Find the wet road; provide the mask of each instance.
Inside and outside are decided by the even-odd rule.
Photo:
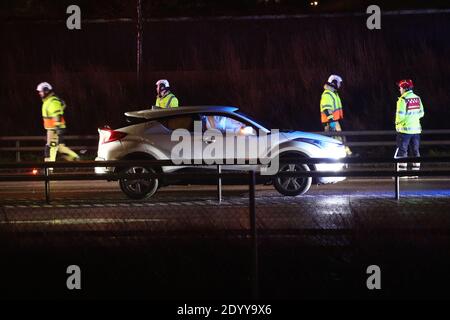
[[[251,237],[247,187],[225,187],[223,203],[217,204],[215,187],[165,187],[148,201],[131,201],[122,194],[115,182],[52,182],[52,202],[48,206],[43,200],[43,183],[0,183],[0,252],[2,259],[0,266],[0,298],[124,298],[159,299],[249,299],[254,289],[255,263]],[[394,200],[394,187],[392,180],[350,180],[334,185],[314,186],[307,195],[293,198],[281,196],[269,186],[257,187],[256,206],[258,233],[258,255],[259,295],[266,299],[355,298],[448,298],[449,275],[450,197],[450,182],[445,179],[425,179],[401,182],[402,197],[400,201]],[[66,290],[66,267],[73,264],[80,265],[83,271],[83,290],[77,293]],[[383,291],[368,292],[366,267],[374,264],[379,265],[383,273]]]
[[[172,199],[181,201],[215,199],[216,186],[198,186],[194,185],[162,187],[151,199],[144,201],[129,200],[120,190],[117,182],[93,181],[56,181],[51,183],[51,191],[53,200],[83,201],[100,201],[151,202],[155,203]],[[297,198],[305,198],[323,195],[346,196],[388,196],[394,191],[394,182],[391,178],[368,179],[355,179],[350,178],[343,182],[327,185],[313,185],[306,195]],[[0,182],[0,205],[13,201],[19,202],[28,201],[34,201],[38,202],[44,198],[44,186],[42,182]],[[408,195],[439,196],[450,194],[450,178],[426,178],[401,180],[401,191]],[[224,186],[224,197],[231,199],[242,196],[248,196],[248,186]],[[283,197],[270,186],[258,185],[257,190],[257,198],[282,198],[289,199],[289,197]]]
[[[164,232],[233,231],[249,229],[248,186],[224,186],[223,201],[218,204],[215,186],[176,186],[161,188],[155,196],[145,201],[129,200],[119,189],[117,183],[92,181],[74,182],[65,182],[51,182],[51,204],[44,203],[43,183],[0,183],[0,229],[7,230],[12,228],[16,231],[115,231],[128,232],[143,231]],[[308,229],[353,229],[355,224],[381,228],[407,227],[418,228],[439,228],[443,223],[450,222],[450,187],[450,181],[446,179],[426,178],[418,180],[401,181],[402,200],[398,201],[394,200],[394,182],[390,179],[379,179],[375,180],[353,179],[333,185],[314,186],[306,195],[295,197],[282,197],[270,186],[258,186],[256,194],[256,205],[258,217],[258,225],[261,230],[283,232]]]

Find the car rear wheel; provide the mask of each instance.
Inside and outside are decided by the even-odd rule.
[[[296,196],[304,194],[310,189],[312,182],[312,177],[292,176],[287,175],[285,176],[278,176],[274,178],[274,186],[277,191],[283,195],[288,196]],[[280,166],[279,172],[306,172],[310,171],[309,167],[305,164],[289,163],[281,163]]]
[[[119,184],[121,189],[129,198],[134,199],[144,199],[149,198],[155,194],[158,188],[159,182],[157,178],[137,179],[127,179],[123,178],[119,180]],[[136,173],[141,174],[148,173],[156,173],[152,168],[148,168],[133,166],[120,171],[123,173],[131,174]]]

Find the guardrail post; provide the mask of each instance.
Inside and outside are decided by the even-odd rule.
[[[222,172],[221,167],[221,165],[217,165],[218,180],[217,189],[218,195],[217,193],[218,199],[219,204],[221,204],[222,200],[222,180],[221,176],[220,176]]]
[[[19,162],[21,161],[20,144],[20,142],[18,139],[15,144],[16,148],[16,161]]]
[[[398,200],[400,199],[400,184],[399,179],[400,179],[398,174],[400,170],[399,171],[399,167],[400,163],[396,161],[395,164],[395,169],[396,175],[394,179],[395,183],[395,199]],[[398,159],[398,153],[399,149],[397,148],[394,155],[394,159]]]
[[[259,294],[258,281],[258,243],[256,217],[255,189],[256,180],[255,171],[249,171],[249,205],[250,221],[252,244],[252,254],[253,284],[253,297],[255,300],[258,299]]]
[[[50,186],[49,175],[49,171],[48,167],[45,167],[44,171],[45,181],[45,195],[46,203],[49,204],[50,204]]]
[[[400,180],[398,175],[399,169],[399,163],[396,163],[396,171],[397,175],[395,177],[395,196],[396,200],[399,200],[400,198]]]

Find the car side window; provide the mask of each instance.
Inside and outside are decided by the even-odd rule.
[[[157,120],[168,129],[173,131],[179,129],[185,129],[191,132],[193,132],[194,128],[194,121],[198,120],[198,116],[194,115],[180,115],[182,116],[178,116],[161,119]]]
[[[248,126],[246,124],[233,118],[221,115],[202,115],[202,121],[204,130],[213,129],[217,129],[224,133],[245,134],[242,130]],[[254,129],[251,130],[254,131]]]

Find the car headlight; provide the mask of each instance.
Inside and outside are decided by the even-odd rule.
[[[324,150],[329,158],[333,158],[337,159],[342,158],[346,156],[345,147],[341,142],[329,142],[315,139],[305,138],[297,138],[296,141],[304,142],[315,145],[316,146]]]
[[[328,142],[320,140],[305,138],[298,138],[294,140],[297,141],[309,143],[317,146],[321,148],[328,149],[334,149],[334,150],[344,147],[342,143],[338,142],[334,143],[335,142]]]

